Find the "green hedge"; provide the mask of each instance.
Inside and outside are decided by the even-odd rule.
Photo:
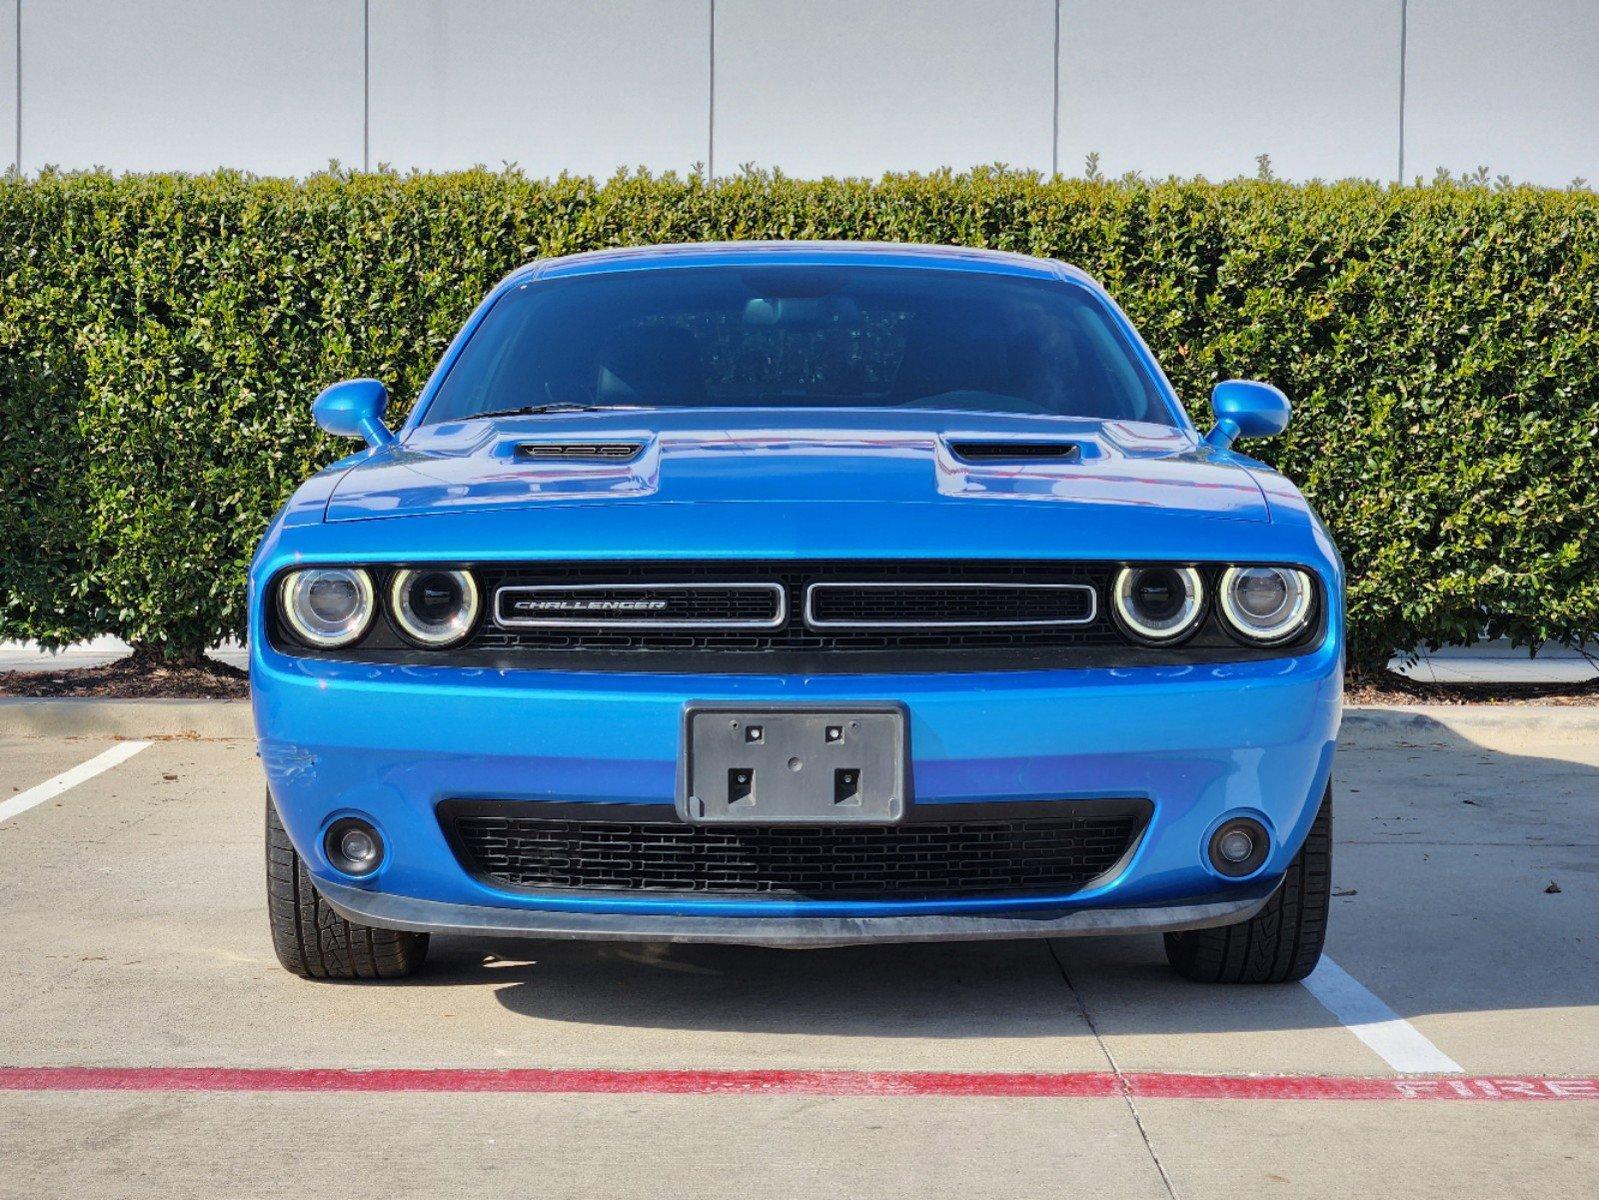
[[[385,378],[404,410],[470,307],[512,266],[535,257],[619,244],[743,238],[847,238],[985,245],[1070,260],[1100,278],[1138,323],[1201,424],[1211,383],[1227,376],[1267,378],[1288,392],[1298,412],[1287,436],[1251,447],[1299,480],[1332,528],[1351,569],[1351,635],[1357,661],[1380,663],[1392,649],[1507,634],[1521,642],[1578,641],[1599,629],[1599,202],[1593,192],[1349,183],[1060,181],[999,172],[806,183],[756,174],[714,183],[671,176],[540,182],[487,171],[435,176],[326,174],[300,183],[242,177],[60,175],[0,181],[0,638],[34,637],[50,645],[104,633],[181,655],[243,632],[245,566],[268,517],[305,475],[343,450],[313,429],[308,402],[325,383],[356,374]]]

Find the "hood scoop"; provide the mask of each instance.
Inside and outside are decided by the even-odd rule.
[[[1060,440],[972,439],[950,439],[947,444],[953,456],[962,462],[992,464],[1041,462],[1058,462],[1073,463],[1081,460],[1081,447],[1077,442]]]
[[[515,446],[514,459],[519,462],[541,461],[604,462],[627,462],[638,458],[645,448],[643,441],[588,441],[544,440],[540,441],[522,441]]]
[[[506,536],[518,546],[529,534],[522,515],[544,509],[556,544],[581,548],[589,535],[602,554],[639,552],[682,558],[691,544],[701,557],[717,558],[717,537],[755,558],[820,545],[898,544],[901,527],[966,512],[972,504],[1046,504],[1091,526],[1115,513],[1270,521],[1262,490],[1243,467],[1202,455],[1192,429],[1074,419],[993,416],[949,427],[950,413],[888,410],[866,414],[778,409],[697,411],[662,409],[653,412],[647,429],[636,412],[578,414],[557,424],[529,417],[419,425],[399,447],[359,458],[337,480],[324,512],[330,522],[452,513],[507,514]],[[456,526],[437,535],[457,555],[478,536]],[[827,507],[833,526],[814,514]]]

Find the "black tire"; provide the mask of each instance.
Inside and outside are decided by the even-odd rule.
[[[1165,948],[1169,963],[1181,976],[1197,982],[1263,984],[1299,981],[1311,973],[1322,955],[1331,897],[1332,807],[1330,784],[1304,845],[1293,860],[1282,883],[1267,905],[1250,920],[1226,926],[1165,934]]]
[[[420,967],[426,956],[429,940],[428,934],[371,927],[347,921],[320,897],[282,824],[269,793],[266,803],[266,864],[268,913],[274,950],[282,967],[294,974],[307,979],[362,980],[404,978]]]

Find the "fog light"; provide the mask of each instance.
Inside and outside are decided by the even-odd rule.
[[[1218,843],[1218,853],[1227,861],[1234,864],[1246,861],[1254,851],[1255,841],[1247,830],[1240,828],[1235,828],[1227,831]],[[361,836],[358,832],[345,836]]]
[[[325,849],[329,860],[335,868],[348,875],[361,876],[370,874],[381,865],[384,853],[383,842],[376,829],[366,822],[356,818],[345,818],[338,821],[329,829],[325,839]]]
[[[1221,874],[1231,877],[1241,877],[1251,874],[1264,863],[1270,848],[1269,835],[1260,823],[1248,818],[1238,818],[1228,821],[1218,828],[1211,837],[1208,850],[1212,865]]]

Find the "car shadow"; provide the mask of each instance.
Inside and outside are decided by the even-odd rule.
[[[1400,1014],[1599,1006],[1599,753],[1572,743],[1552,758],[1487,746],[1422,713],[1379,724],[1356,715],[1346,726],[1336,785],[1335,896],[1329,952]],[[721,946],[437,937],[424,983],[493,982],[498,1001],[512,1013],[548,1021],[672,1030],[823,1035],[870,1038],[1033,1038],[1090,1035],[1083,1009],[1123,1033],[1224,1033],[1326,1028],[1338,1022],[1300,986],[1244,988],[1190,984],[1168,971],[1159,936],[870,946],[800,951]]]
[[[799,951],[735,946],[447,939],[425,974],[427,982],[455,983],[492,978],[500,1004],[512,1012],[541,1019],[581,1024],[757,1034],[797,1033],[870,1038],[1013,1038],[1074,1036],[1084,1030],[1080,1011],[1071,1003],[1046,943],[1022,942],[865,946]]]

